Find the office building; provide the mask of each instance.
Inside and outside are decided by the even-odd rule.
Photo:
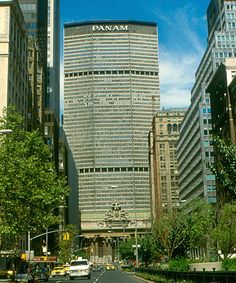
[[[30,78],[32,91],[31,92],[31,100],[32,105],[29,105],[29,119],[32,119],[31,124],[31,128],[40,128],[43,133],[44,125],[45,103],[45,99],[47,91],[47,27],[48,21],[47,17],[48,13],[48,0],[19,0],[19,2],[25,21],[29,39],[29,56],[32,58],[29,58],[29,76]],[[33,65],[33,70],[30,66]]]
[[[0,64],[1,68],[0,85],[0,113],[2,116],[2,109],[10,105],[14,105],[18,111],[22,114],[24,125],[27,127],[28,89],[27,57],[27,34],[23,16],[17,0],[5,1],[1,0],[0,3]]]
[[[81,228],[84,235],[101,234],[112,228],[112,232],[118,229],[125,231],[134,231],[135,221],[139,230],[149,228],[150,214],[150,196],[148,150],[148,135],[154,114],[160,109],[157,27],[155,23],[132,21],[92,21],[90,22],[70,23],[64,25],[64,68],[65,78],[64,101],[64,128],[69,147],[74,158],[78,174],[78,187],[72,189],[78,195],[78,207],[81,215],[73,215],[73,217],[81,218]],[[106,221],[107,213],[113,207],[123,211],[127,222],[125,227],[115,226],[115,220],[109,228]],[[117,221],[121,220],[118,215]]]
[[[216,203],[216,196],[215,177],[208,168],[208,163],[214,162],[214,158],[213,147],[211,141],[212,128],[210,96],[205,90],[210,82],[216,70],[225,59],[236,56],[236,46],[235,42],[236,36],[236,25],[235,21],[236,15],[236,1],[231,1],[211,0],[207,10],[208,36],[208,45],[195,75],[195,83],[192,89],[191,96],[191,103],[183,121],[180,131],[180,137],[177,148],[178,153],[180,197],[183,200],[191,200],[200,197],[210,203]]]
[[[179,199],[178,173],[177,154],[176,150],[179,133],[180,125],[187,109],[171,109],[164,111],[159,111],[153,119],[152,130],[149,135],[149,153],[150,171],[151,203],[152,218],[154,221],[158,219],[162,216],[178,209],[180,204]]]
[[[59,163],[59,138],[60,116],[60,41],[60,1],[50,0],[19,0],[22,11],[25,19],[29,37],[29,73],[32,91],[31,100],[29,104],[29,111],[31,119],[31,126],[28,130],[33,129],[40,128],[44,134],[45,141],[51,150],[52,158],[58,170]]]
[[[60,0],[48,0],[48,36],[47,43],[48,47],[47,58],[48,69],[47,76],[47,92],[45,100],[45,116],[44,133],[46,142],[50,149],[52,153],[53,160],[58,170],[59,164],[59,149],[60,115]]]
[[[214,135],[216,135],[225,140],[226,144],[230,139],[235,145],[235,126],[233,118],[233,112],[235,112],[235,102],[232,98],[233,96],[231,92],[232,88],[230,86],[236,73],[236,58],[227,58],[224,63],[221,64],[218,69],[215,73],[211,81],[208,86],[206,91],[210,94],[211,105],[212,111],[212,130]],[[235,194],[228,190],[226,191],[224,187],[221,183],[219,179],[216,180],[217,203],[219,207],[224,203],[232,200]],[[220,160],[221,156],[219,156],[217,149],[214,149],[214,158],[216,163]]]
[[[230,139],[234,142],[235,135],[234,131],[231,100],[230,97],[229,86],[235,76],[236,72],[236,58],[228,58],[220,66],[217,70],[207,88],[207,92],[210,94],[210,98],[212,111],[212,128],[213,134],[218,135],[227,140]]]

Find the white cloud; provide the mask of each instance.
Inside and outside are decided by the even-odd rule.
[[[191,90],[194,80],[194,74],[197,67],[200,59],[198,55],[189,53],[190,54],[178,54],[175,52],[168,50],[160,49],[160,83],[161,101],[161,105],[165,107],[185,107],[189,106],[190,102]]]
[[[158,8],[151,9],[157,17],[159,36],[160,77],[161,103],[165,108],[172,107],[185,107],[190,105],[191,90],[194,84],[195,78],[195,73],[200,62],[206,47],[205,44],[206,40],[203,41],[202,30],[206,29],[206,22],[204,17],[196,15],[196,10],[193,4],[182,7],[180,9],[167,11],[162,11]]]

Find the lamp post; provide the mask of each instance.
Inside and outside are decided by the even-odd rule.
[[[72,256],[75,251],[74,250],[74,241],[78,238],[82,239],[79,241],[79,250],[82,250],[83,248],[83,242],[86,238],[82,235],[77,235],[73,238],[71,246],[71,254]]]
[[[46,252],[45,250],[46,254],[46,263],[48,259],[48,236],[49,232],[48,231],[48,227],[46,227],[46,231],[45,235],[46,239],[45,238],[46,244],[46,248],[45,246]],[[59,216],[60,214],[60,210],[64,209],[64,206],[56,206],[58,207],[53,207],[49,212],[48,214],[50,214],[54,209],[59,208]],[[62,225],[59,226],[59,231],[62,231],[63,229]]]
[[[137,223],[136,210],[135,213],[135,248],[136,264],[137,269],[139,265],[139,259],[138,246],[138,242],[137,227]]]
[[[31,240],[38,238],[45,235],[46,239],[45,239],[46,244],[45,248],[46,256],[46,261],[47,263],[48,249],[48,234],[53,233],[59,232],[63,230],[62,227],[59,227],[59,230],[54,230],[49,232],[48,229],[48,227],[46,227],[46,229],[45,233],[42,233],[31,238],[31,234],[29,230],[28,233],[28,266],[30,269],[30,264],[31,248]],[[59,207],[55,207],[50,210],[48,214],[50,214],[55,208],[59,208],[60,209],[65,207],[63,206],[57,206]]]
[[[139,266],[139,260],[138,245],[138,239],[137,224],[137,219],[136,204],[136,189],[133,183],[133,188],[134,208],[135,225],[135,248],[136,264],[136,268],[140,267]]]

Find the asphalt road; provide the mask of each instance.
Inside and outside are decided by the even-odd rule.
[[[61,277],[54,278],[50,278],[49,283],[54,283],[52,282],[59,283],[139,283],[143,282],[143,281],[136,278],[131,274],[126,273],[118,270],[112,270],[108,271],[102,270],[104,271],[93,271],[92,274],[91,279],[82,279],[77,278],[73,280],[69,280],[69,278]]]

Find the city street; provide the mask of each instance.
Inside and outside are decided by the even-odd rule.
[[[91,279],[80,279],[78,278],[74,280],[69,280],[69,278],[61,277],[54,278],[50,278],[50,282],[61,283],[65,282],[68,283],[77,283],[75,282],[82,283],[130,283],[139,283],[143,282],[143,281],[136,278],[130,274],[122,272],[118,270],[110,271],[106,271],[104,270],[100,272],[94,272],[93,270],[92,274]]]

